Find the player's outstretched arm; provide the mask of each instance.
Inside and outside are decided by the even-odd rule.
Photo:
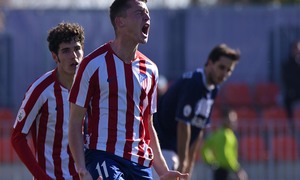
[[[189,149],[189,159],[187,167],[185,172],[190,174],[191,176],[194,166],[195,162],[195,158],[196,160],[197,158],[198,153],[202,150],[200,150],[201,148],[201,144],[203,140],[203,136],[205,129],[202,129],[198,135],[197,140],[194,141]]]
[[[84,151],[83,141],[82,128],[82,123],[84,116],[86,112],[86,109],[75,104],[71,103],[70,104],[70,109],[69,130],[69,146],[73,157],[75,161],[76,167],[81,180],[92,180],[92,178],[90,174],[87,170],[85,166]]]
[[[154,155],[154,161],[153,165],[155,170],[160,177],[161,180],[171,180],[188,179],[189,175],[186,173],[184,174],[177,171],[173,171],[168,168],[164,158],[161,152],[161,150],[156,132],[156,131],[153,125],[153,122],[152,115],[149,120],[149,130],[151,138],[150,145],[153,151]]]
[[[182,120],[179,120],[177,124],[177,152],[179,159],[179,164],[178,171],[188,173],[187,168],[189,164],[189,155],[190,149],[189,144],[191,136],[191,125],[187,123]]]

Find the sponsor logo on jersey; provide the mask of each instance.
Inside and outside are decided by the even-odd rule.
[[[26,114],[24,109],[20,109],[17,116],[17,120],[20,122],[25,118]]]
[[[200,115],[204,117],[204,118],[208,118],[209,115],[213,104],[213,101],[209,99],[208,100],[204,98],[200,99],[197,103],[195,107],[195,115],[198,116]]]
[[[199,117],[195,116],[194,117],[191,121],[191,123],[192,125],[197,127],[200,128],[205,128],[205,126],[207,119],[203,119],[203,117]]]

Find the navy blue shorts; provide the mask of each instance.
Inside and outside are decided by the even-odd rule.
[[[148,180],[152,180],[152,172],[150,167],[145,167],[138,164],[134,162],[127,160],[123,158],[103,151],[86,149],[85,151],[85,155],[86,167],[92,176],[94,180],[97,180],[99,176],[101,176],[103,180],[139,180],[143,179]]]

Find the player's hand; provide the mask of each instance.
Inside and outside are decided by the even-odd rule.
[[[179,165],[177,169],[177,171],[181,172],[182,173],[188,173],[189,172],[188,169],[188,164],[189,164],[187,160],[186,160],[181,163],[179,163]]]
[[[91,175],[87,170],[88,169],[79,169],[78,172],[80,179],[81,180],[93,180],[92,176]]]
[[[189,174],[185,173],[184,174],[177,171],[173,171],[171,170],[166,173],[160,176],[160,180],[187,180],[189,178]]]
[[[245,170],[244,169],[240,169],[237,174],[239,180],[248,180],[248,176]]]

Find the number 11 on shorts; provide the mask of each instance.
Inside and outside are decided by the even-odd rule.
[[[104,161],[101,165],[101,168],[99,164],[98,162],[96,168],[97,169],[99,176],[103,177],[101,170],[102,167],[102,169],[104,173],[105,178],[108,178],[109,177],[107,169],[106,162]],[[100,179],[99,177],[98,179]]]

